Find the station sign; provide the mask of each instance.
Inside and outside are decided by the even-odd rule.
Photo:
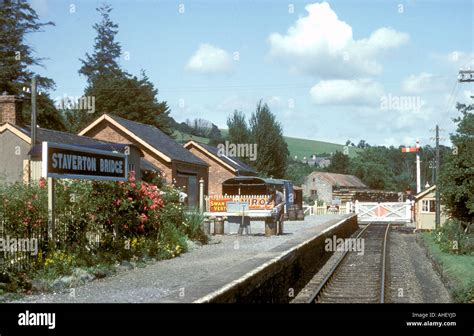
[[[45,178],[61,178],[78,179],[101,180],[126,181],[128,177],[128,156],[122,153],[101,150],[92,148],[70,145],[47,142],[42,142],[42,176]]]

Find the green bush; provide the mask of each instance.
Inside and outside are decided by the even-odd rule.
[[[136,260],[148,258],[165,259],[177,256],[187,249],[186,242],[187,238],[205,241],[205,236],[200,225],[202,219],[200,214],[186,214],[186,208],[179,201],[179,190],[171,186],[163,186],[159,189],[155,185],[142,181],[136,181],[133,172],[127,182],[103,182],[75,180],[58,180],[56,184],[56,215],[57,221],[55,225],[56,241],[47,243],[48,218],[47,209],[47,191],[45,179],[29,186],[22,184],[6,185],[0,186],[0,221],[2,225],[0,236],[21,237],[34,237],[39,240],[37,256],[29,256],[21,267],[5,267],[12,264],[6,259],[0,272],[0,278],[6,279],[17,287],[24,287],[22,279],[32,277],[52,278],[70,274],[77,267],[89,268],[98,265],[112,265],[123,260]]]
[[[459,254],[474,254],[474,244],[473,240],[474,236],[459,220],[453,219],[449,219],[439,228],[433,231],[434,237],[435,235],[435,240],[438,244],[443,252]]]
[[[205,233],[202,225],[205,219],[203,214],[199,211],[191,211],[186,213],[184,232],[190,239],[196,240],[202,243],[208,243],[208,237]]]

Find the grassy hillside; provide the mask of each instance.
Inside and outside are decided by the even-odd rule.
[[[289,137],[285,137],[290,153],[290,155],[293,159],[296,155],[300,160],[304,157],[310,158],[314,154],[333,153],[344,150],[344,145],[320,141],[314,140],[304,139]],[[207,138],[195,136],[179,131],[175,131],[174,135],[176,140],[181,143],[184,143],[191,139],[201,143],[209,144],[209,139]],[[351,147],[349,147],[349,156],[352,157],[356,156],[362,149]],[[221,129],[221,133],[225,138],[229,132],[225,129]]]
[[[209,139],[207,138],[196,136],[195,136],[185,133],[179,131],[175,131],[173,135],[174,135],[175,140],[180,143],[185,143],[191,139],[197,142],[203,143],[205,144],[209,143]]]
[[[301,159],[306,156],[308,159],[311,155],[316,154],[329,153],[339,151],[343,152],[344,145],[320,141],[314,140],[305,139],[289,137],[285,137],[286,142],[287,142],[291,157],[297,156]],[[353,157],[357,155],[357,153],[361,151],[359,148],[349,147],[349,156]],[[224,137],[228,135],[228,129],[220,129],[221,132]]]
[[[298,158],[309,157],[314,154],[318,155],[318,154],[335,152],[344,150],[344,145],[320,141],[288,137],[285,137],[286,142],[287,142],[291,157],[298,156]],[[357,155],[357,152],[362,151],[359,148],[349,147],[349,156],[353,157]]]

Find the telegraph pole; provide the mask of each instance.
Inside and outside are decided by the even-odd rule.
[[[439,179],[440,161],[439,140],[439,127],[437,123],[435,131],[436,133],[435,137],[436,145],[436,185],[435,190],[436,200],[435,205],[436,209],[435,226],[437,229],[440,225],[440,196],[438,183]]]
[[[31,150],[35,146],[37,137],[36,136],[36,126],[37,122],[36,117],[37,113],[36,112],[36,95],[37,91],[36,80],[36,76],[33,76],[31,82],[31,135]]]

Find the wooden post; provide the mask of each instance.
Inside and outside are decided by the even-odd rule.
[[[26,159],[24,160],[23,161],[23,183],[25,184],[29,184],[30,182],[30,160]]]
[[[204,179],[201,177],[199,181],[199,211],[202,212],[203,212],[204,204]]]
[[[55,179],[50,177],[48,177],[48,181],[47,185],[48,191],[48,238],[49,242],[55,242]]]

